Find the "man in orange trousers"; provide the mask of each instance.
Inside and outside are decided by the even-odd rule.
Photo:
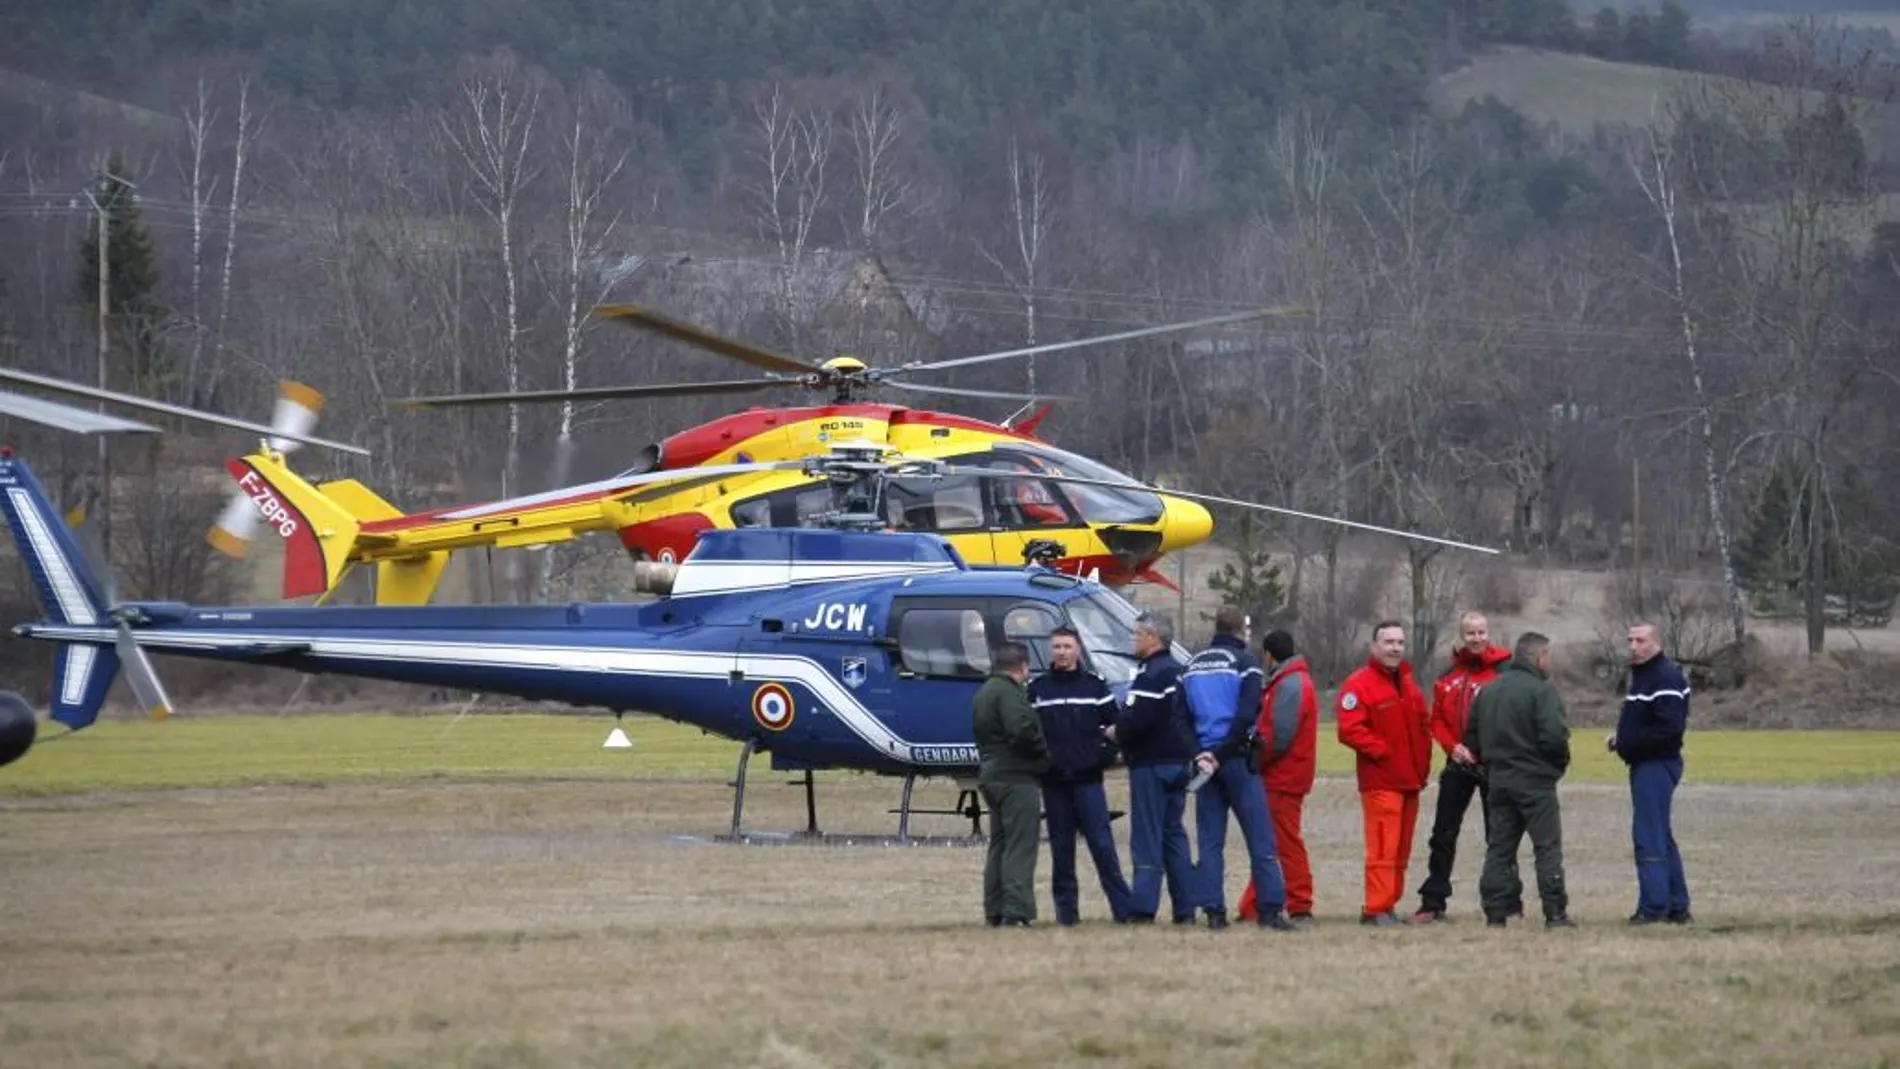
[[[1375,627],[1369,660],[1342,683],[1336,705],[1337,737],[1355,752],[1365,831],[1365,897],[1360,923],[1375,926],[1398,925],[1395,908],[1401,896],[1419,810],[1419,798],[1429,776],[1431,745],[1427,703],[1405,659],[1406,637],[1402,624],[1387,619]]]
[[[1275,833],[1286,890],[1288,919],[1296,925],[1310,923],[1313,904],[1312,873],[1302,833],[1303,805],[1315,781],[1317,729],[1317,697],[1304,656],[1297,655],[1293,637],[1283,629],[1266,634],[1261,646],[1268,662],[1268,681],[1262,696],[1257,731],[1266,748],[1261,772]],[[1250,881],[1239,903],[1239,916],[1244,920],[1256,919],[1255,888]]]

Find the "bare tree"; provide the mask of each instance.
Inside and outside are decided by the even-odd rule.
[[[794,103],[788,90],[776,81],[765,95],[753,104],[756,140],[755,159],[763,170],[752,191],[761,228],[778,249],[778,311],[787,336],[795,340],[815,309],[804,307],[798,286],[812,243],[814,226],[827,197],[827,170],[834,139],[834,119],[830,110],[815,103]]]
[[[206,389],[206,395],[214,393],[225,364],[226,332],[229,317],[237,243],[236,237],[240,212],[243,175],[248,156],[261,129],[261,119],[252,112],[249,77],[240,74],[238,81],[238,98],[231,181],[227,205],[224,252],[220,278],[219,306],[215,334],[216,342],[215,357]]]
[[[572,123],[563,134],[565,202],[563,242],[563,316],[562,389],[575,390],[587,307],[597,303],[614,282],[614,274],[599,269],[597,259],[622,218],[620,210],[603,211],[603,203],[626,166],[629,150],[615,145],[608,126],[595,133],[591,128],[604,119],[617,118],[620,110],[602,102],[610,99],[611,87],[590,79],[574,96]],[[554,486],[565,485],[573,451],[574,402],[562,401],[555,445]],[[555,566],[551,549],[540,554],[535,601],[546,601],[549,595]]]
[[[184,379],[184,394],[189,404],[198,404],[197,381],[203,354],[206,332],[202,295],[203,265],[206,221],[211,199],[216,193],[217,177],[206,175],[206,158],[210,132],[216,125],[218,114],[210,105],[208,88],[202,71],[197,79],[195,100],[185,113],[188,159],[183,162],[190,208],[191,244],[189,271],[190,307],[192,342]]]
[[[1025,345],[1037,344],[1039,271],[1056,212],[1047,159],[1039,149],[1024,151],[1017,136],[1011,136],[1006,156],[1008,229],[1005,238],[1011,245],[1009,261],[979,243],[981,253],[1002,275],[1022,305]],[[1036,361],[1033,355],[1024,360],[1028,393],[1036,393]]]
[[[1289,396],[1293,433],[1303,446],[1302,476],[1288,486],[1290,507],[1350,517],[1354,484],[1366,464],[1360,450],[1362,435],[1353,399],[1361,387],[1370,339],[1366,283],[1350,259],[1350,242],[1339,203],[1339,150],[1335,132],[1322,116],[1296,111],[1278,120],[1267,147],[1278,202],[1261,208],[1258,225],[1279,263],[1283,293],[1306,314],[1294,324],[1287,344],[1291,354],[1281,391]],[[1288,592],[1299,603],[1307,579],[1306,560],[1316,542],[1325,570],[1319,617],[1304,624],[1323,660],[1337,664],[1347,656],[1355,625],[1342,603],[1340,550],[1343,528],[1328,524],[1308,527],[1296,523],[1287,528],[1295,559]]]
[[[1871,104],[1865,94],[1873,74],[1866,56],[1856,62],[1831,54],[1811,20],[1789,25],[1759,76],[1711,81],[1685,93],[1675,112],[1678,137],[1700,153],[1686,170],[1697,198],[1693,220],[1703,226],[1720,258],[1713,278],[1723,288],[1735,337],[1761,354],[1763,380],[1778,384],[1764,412],[1773,423],[1754,434],[1794,465],[1807,526],[1799,535],[1808,653],[1817,657],[1824,647],[1829,566],[1826,557],[1833,514],[1835,424],[1865,366],[1854,358],[1844,308],[1857,268],[1855,249],[1873,228],[1877,198],[1862,133]],[[1712,127],[1727,136],[1680,137]]]
[[[1663,224],[1669,256],[1669,294],[1680,324],[1683,361],[1689,375],[1697,433],[1704,470],[1704,487],[1721,566],[1731,640],[1740,648],[1746,639],[1746,614],[1734,557],[1734,542],[1729,521],[1729,496],[1725,468],[1718,463],[1715,422],[1715,404],[1705,375],[1685,269],[1676,167],[1672,151],[1653,125],[1644,130],[1631,154],[1631,171]]]
[[[519,271],[519,211],[524,192],[539,174],[540,166],[529,160],[541,91],[513,58],[505,55],[492,62],[466,69],[459,85],[460,99],[453,113],[442,116],[441,127],[468,168],[480,208],[494,223],[504,290],[503,363],[507,391],[520,390],[522,326]],[[518,404],[508,404],[503,495],[517,492],[521,441],[521,418]]]
[[[890,90],[880,84],[856,94],[846,117],[846,133],[852,154],[854,191],[858,206],[852,229],[856,240],[865,250],[878,251],[887,218],[913,213],[922,208],[920,190],[914,178],[904,173],[900,157],[906,146],[909,117],[900,109]]]

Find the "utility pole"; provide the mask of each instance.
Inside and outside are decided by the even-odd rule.
[[[102,390],[108,389],[108,374],[110,337],[109,326],[110,212],[108,206],[95,196],[89,185],[82,191],[97,213],[97,346],[97,387]],[[105,559],[99,566],[109,567],[111,542],[111,469],[107,435],[101,433],[97,438],[97,489],[94,506],[99,526],[101,551]],[[106,182],[117,183],[136,196],[136,185],[103,168],[98,175],[103,193]],[[105,411],[104,401],[96,405],[101,414]],[[116,194],[106,192],[108,204]]]

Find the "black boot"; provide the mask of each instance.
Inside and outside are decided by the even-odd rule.
[[[1226,929],[1228,925],[1225,909],[1211,909],[1206,911],[1207,924],[1210,930],[1217,931]]]
[[[1257,922],[1261,928],[1279,932],[1292,932],[1299,931],[1300,927],[1291,922],[1281,911],[1275,911],[1271,913],[1261,913]]]

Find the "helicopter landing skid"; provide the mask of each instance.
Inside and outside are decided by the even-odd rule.
[[[888,811],[900,817],[896,836],[875,835],[827,834],[819,829],[816,816],[815,783],[811,769],[803,770],[802,781],[793,781],[804,786],[808,827],[798,832],[759,832],[743,830],[743,817],[747,771],[750,759],[759,750],[755,739],[746,739],[742,745],[734,778],[729,784],[734,790],[733,809],[727,834],[714,837],[715,842],[739,845],[784,845],[979,846],[988,843],[981,831],[982,806],[979,792],[973,789],[961,789],[955,807],[944,809],[915,809],[911,803],[918,772],[906,774],[900,808]],[[967,836],[917,836],[910,833],[909,826],[911,814],[967,817],[971,822],[971,834]]]

